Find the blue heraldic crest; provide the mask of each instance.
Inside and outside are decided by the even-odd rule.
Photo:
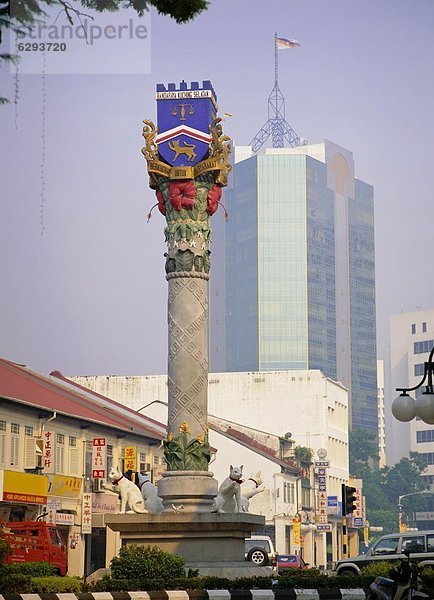
[[[211,139],[210,126],[216,117],[217,109],[216,96],[210,81],[203,81],[200,88],[198,82],[192,82],[190,88],[183,80],[177,90],[174,83],[168,83],[167,88],[162,84],[157,84],[157,114],[158,134],[155,139],[160,159],[169,165],[175,167],[193,166],[208,157]]]

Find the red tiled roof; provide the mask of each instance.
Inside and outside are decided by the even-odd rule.
[[[144,436],[160,441],[165,436],[166,426],[142,415],[135,411],[101,395],[93,392],[67,379],[60,372],[55,371],[49,376],[42,375],[26,367],[0,358],[0,397],[9,399],[44,409],[58,412],[68,416],[108,426],[122,431]]]

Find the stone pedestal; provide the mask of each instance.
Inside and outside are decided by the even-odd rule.
[[[217,481],[213,477],[213,473],[208,471],[170,471],[163,473],[163,478],[158,481],[158,495],[162,498],[165,508],[165,512],[173,513],[173,506],[178,507],[182,505],[184,512],[210,512],[213,499],[217,495],[218,487]]]
[[[233,578],[242,576],[269,575],[271,570],[267,567],[257,567],[245,561],[245,547],[244,540],[265,524],[265,517],[246,513],[229,513],[215,514],[211,513],[175,512],[158,514],[105,514],[105,523],[110,529],[120,532],[122,544],[155,545],[168,552],[182,555],[188,568],[198,568],[201,575],[215,575]]]

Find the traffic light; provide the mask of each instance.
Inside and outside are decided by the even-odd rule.
[[[355,496],[356,490],[356,488],[349,486],[345,486],[345,514],[347,515],[354,512],[357,508],[355,503],[357,499],[356,494]]]

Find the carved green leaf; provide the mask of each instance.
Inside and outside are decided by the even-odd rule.
[[[175,258],[177,269],[179,271],[191,271],[192,269],[194,258],[194,253],[188,249],[184,251],[180,250],[176,253]]]
[[[188,433],[181,433],[178,437],[164,443],[164,454],[169,470],[207,470],[211,455],[210,448],[207,435],[202,444],[196,439],[189,439]]]
[[[196,272],[202,272],[203,268],[203,257],[199,255],[196,255],[194,259],[194,267]]]
[[[211,262],[210,257],[211,252],[209,250],[203,255],[204,269],[205,273],[209,273],[210,271]]]

